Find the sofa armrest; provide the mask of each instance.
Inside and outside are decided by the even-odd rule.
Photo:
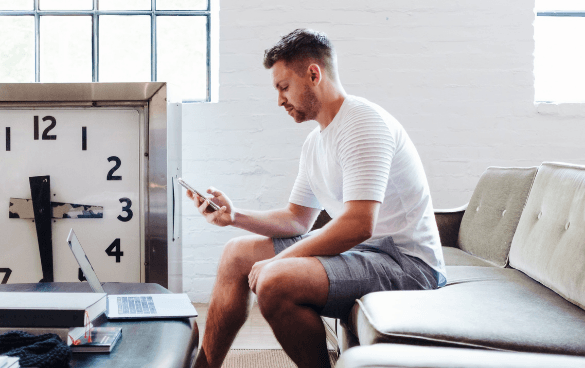
[[[467,207],[467,203],[463,206],[452,209],[435,209],[434,213],[438,228],[442,246],[457,248],[457,243],[461,221]]]
[[[325,210],[322,210],[316,220],[311,229],[311,231],[322,228],[324,226],[330,221],[331,221],[331,218]]]

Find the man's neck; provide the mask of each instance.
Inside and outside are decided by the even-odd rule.
[[[316,119],[320,126],[320,130],[323,131],[333,120],[339,111],[344,102],[347,95],[342,87],[335,86],[326,95],[326,99],[321,101],[322,107]]]

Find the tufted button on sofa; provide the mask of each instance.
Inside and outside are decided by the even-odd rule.
[[[520,168],[489,167],[481,177],[467,206],[452,210],[439,210],[435,213],[442,243],[447,270],[447,285],[437,290],[423,291],[392,291],[372,293],[357,300],[346,325],[342,326],[339,337],[342,354],[339,367],[430,366],[436,365],[418,365],[416,357],[446,348],[454,354],[462,350],[467,354],[481,353],[474,360],[506,359],[506,355],[485,355],[486,350],[510,351],[528,353],[547,353],[546,359],[562,359],[550,366],[585,366],[585,167],[567,164],[547,162],[538,167]],[[395,352],[401,348],[411,350],[414,365],[402,365]],[[578,356],[569,361],[562,360],[567,355]],[[462,348],[477,348],[485,350],[471,350]],[[364,345],[380,345],[375,348]],[[365,360],[359,361],[360,353]]]

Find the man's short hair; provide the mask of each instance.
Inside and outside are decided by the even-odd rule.
[[[325,70],[331,78],[335,78],[336,74],[336,55],[333,45],[325,33],[316,31],[309,29],[297,29],[284,36],[272,47],[265,51],[263,64],[266,69],[271,69],[275,63],[282,60],[288,67],[292,69],[299,75],[304,75],[306,69],[310,63],[315,63]]]

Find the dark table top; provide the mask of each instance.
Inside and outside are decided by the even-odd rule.
[[[115,327],[122,327],[122,336],[116,345],[110,353],[74,353],[71,364],[73,368],[90,367],[130,367],[155,367],[159,368],[170,367],[178,367],[189,368],[197,352],[199,336],[198,327],[195,318],[160,319],[148,320],[109,320],[103,315],[95,319],[94,326]],[[49,283],[27,284],[0,284],[0,292],[16,291],[23,292],[92,292],[86,281],[82,283]],[[146,294],[171,293],[166,289],[158,284],[138,283],[103,283],[104,290],[109,294]]]

